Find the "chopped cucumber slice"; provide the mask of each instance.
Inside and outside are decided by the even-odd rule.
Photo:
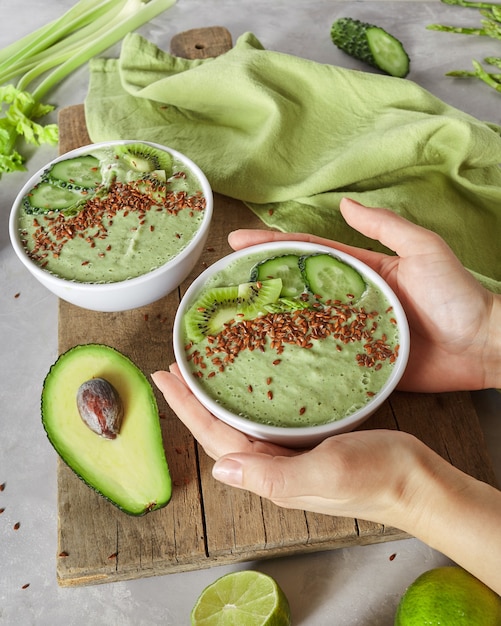
[[[379,27],[368,28],[366,32],[367,40],[373,56],[377,63],[377,67],[388,74],[397,77],[405,77],[409,71],[409,59],[400,41]]]
[[[327,253],[322,253],[305,256],[301,258],[300,263],[304,279],[310,291],[321,301],[338,301],[345,302],[358,300],[366,290],[366,283],[358,271],[342,261]]]
[[[301,272],[299,268],[299,256],[292,254],[288,254],[269,258],[259,263],[252,269],[251,273],[250,282],[263,281],[279,277],[282,281],[282,290],[280,294],[281,297],[294,297],[298,296],[305,291],[305,286]]]
[[[88,200],[89,194],[76,189],[63,188],[52,184],[48,182],[41,182],[30,191],[23,199],[23,206],[26,212],[30,214],[40,214],[47,213],[51,211],[63,211],[67,212],[75,209]]]
[[[54,164],[45,174],[46,179],[61,187],[68,188],[92,189],[99,185],[102,181],[100,162],[97,158],[91,155],[84,155],[60,161]]]

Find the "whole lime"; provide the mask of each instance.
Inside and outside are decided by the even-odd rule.
[[[402,597],[398,606],[394,624],[398,626],[501,626],[501,598],[493,591],[483,583],[463,569],[456,566],[446,566],[429,570],[418,577],[407,589]]]

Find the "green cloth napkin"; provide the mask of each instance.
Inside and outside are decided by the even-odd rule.
[[[476,119],[448,105],[409,80],[356,71],[314,62],[263,48],[253,33],[242,35],[232,50],[214,59],[190,60],[174,57],[137,34],[126,36],[118,59],[96,59],[91,62],[89,90],[85,101],[87,129],[93,142],[122,138],[160,142],[186,154],[203,169],[215,191],[244,201],[267,225],[288,232],[309,232],[354,245],[384,249],[347,226],[338,210],[340,198],[348,196],[370,206],[385,206],[443,236],[467,268],[490,289],[501,293],[501,256],[499,243],[501,228],[501,128]]]

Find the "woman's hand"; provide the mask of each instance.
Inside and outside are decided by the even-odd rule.
[[[170,373],[158,372],[153,375],[154,381],[173,410],[186,425],[210,457],[217,461],[223,457],[225,462],[215,463],[214,476],[225,483],[252,491],[282,507],[306,510],[332,515],[358,517],[378,522],[394,524],[400,510],[407,508],[404,495],[418,457],[428,449],[412,436],[398,431],[374,430],[342,434],[328,439],[311,450],[303,451],[293,450],[266,442],[252,441],[244,434],[223,423],[203,407],[187,388],[176,365],[172,365]]]
[[[399,431],[378,430],[352,432],[329,438],[311,450],[297,451],[263,442],[253,441],[216,418],[201,405],[185,385],[177,366],[173,365],[170,372],[157,372],[152,377],[169,404],[214,461],[213,476],[226,484],[251,491],[283,507],[365,519],[397,527],[421,539],[450,557],[500,593],[499,564],[501,557],[499,522],[501,515],[501,493],[455,468],[413,436]],[[230,243],[236,250],[260,242],[291,239],[318,242],[350,253],[366,263],[386,279],[399,297],[406,311],[411,328],[411,354],[402,387],[410,390],[439,391],[501,386],[501,298],[485,290],[461,265],[447,245],[437,236],[384,209],[370,209],[345,199],[340,208],[347,222],[362,233],[381,242],[397,254],[392,256],[351,247],[308,235],[295,235],[264,231],[236,231],[229,236]],[[493,538],[485,551],[485,536]]]
[[[351,200],[345,199],[341,202],[341,211],[348,224],[365,235],[380,242],[397,254],[393,256],[348,246],[310,235],[283,233],[255,230],[241,230],[230,233],[229,243],[235,250],[270,240],[296,240],[316,242],[347,252],[369,265],[387,281],[397,294],[407,314],[411,330],[411,349],[408,367],[400,385],[401,389],[429,392],[478,389],[501,386],[501,298],[484,289],[462,266],[451,250],[439,236],[402,218],[389,210],[365,207]]]
[[[465,474],[447,462],[413,436],[403,432],[386,430],[359,431],[331,437],[311,450],[295,451],[268,443],[253,441],[216,418],[202,406],[185,385],[175,364],[169,372],[157,372],[152,377],[168,403],[193,434],[209,456],[216,460],[213,470],[214,477],[226,484],[253,492],[283,507],[369,520],[396,527],[417,537],[450,557],[500,593],[499,564],[501,557],[501,536],[498,529],[501,516],[501,492]],[[485,550],[485,537],[490,537],[489,549]]]

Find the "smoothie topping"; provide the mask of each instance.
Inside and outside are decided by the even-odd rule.
[[[28,252],[29,256],[44,267],[44,261],[50,253],[56,259],[66,244],[76,237],[84,238],[92,249],[98,241],[106,239],[113,218],[120,214],[124,217],[134,213],[137,217],[137,226],[144,225],[147,213],[152,210],[163,211],[175,216],[183,209],[190,211],[203,211],[205,207],[205,199],[199,191],[190,196],[184,191],[163,191],[165,198],[161,205],[156,202],[154,196],[139,189],[137,182],[129,183],[113,183],[104,197],[96,195],[89,199],[76,215],[67,216],[62,212],[51,212],[33,217],[34,232],[32,236],[35,245]],[[154,191],[158,191],[158,186],[147,183]]]
[[[128,143],[107,147],[89,147],[89,153],[60,160],[49,166],[24,196],[19,221],[20,236],[27,255],[42,268],[60,277],[79,282],[109,283],[136,277],[153,270],[174,257],[188,244],[202,223],[206,200],[200,188],[200,181],[185,163],[165,150],[144,143]]]
[[[359,342],[361,351],[356,354],[357,366],[379,369],[383,361],[394,362],[398,356],[399,346],[391,347],[387,342],[387,338],[384,334],[379,338],[375,338],[377,323],[374,319],[380,314],[376,311],[367,312],[350,304],[330,304],[318,309],[314,308],[266,314],[251,320],[226,323],[222,331],[215,335],[208,335],[205,356],[201,354],[197,346],[191,343],[186,346],[188,357],[197,367],[196,376],[203,377],[207,366],[205,359],[208,358],[216,368],[209,373],[224,371],[226,365],[233,362],[238,355],[244,350],[265,352],[267,347],[281,355],[287,344],[309,349],[313,347],[313,341],[321,340],[331,336],[337,343],[338,348],[342,350],[342,344]],[[280,363],[275,359],[273,363]]]
[[[370,402],[383,386],[399,356],[398,325],[388,301],[374,283],[368,281],[354,268],[332,254],[320,253],[301,255],[287,251],[282,255],[263,259],[258,252],[242,258],[207,282],[184,315],[185,349],[191,372],[208,395],[231,412],[261,423],[286,426],[322,424],[345,417]],[[246,277],[251,282],[237,283]]]

